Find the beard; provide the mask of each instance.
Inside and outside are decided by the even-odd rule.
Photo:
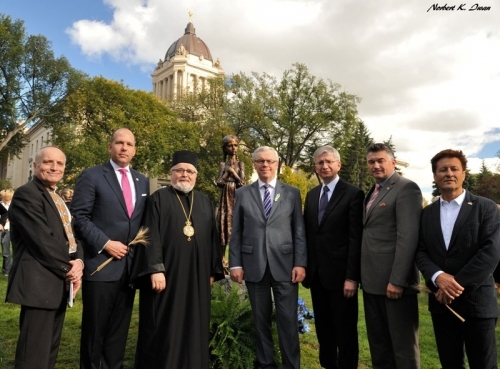
[[[187,194],[188,193],[192,191],[194,187],[195,186],[191,184],[187,184],[183,182],[177,182],[176,184],[172,184],[172,187],[177,190]]]

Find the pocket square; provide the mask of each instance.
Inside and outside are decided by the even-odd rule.
[[[140,195],[144,197],[148,195],[146,194],[142,194],[143,195]]]
[[[386,203],[381,203],[377,206],[381,207],[385,207],[386,205]]]

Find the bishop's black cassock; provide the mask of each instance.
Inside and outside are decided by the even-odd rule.
[[[209,331],[211,296],[210,276],[214,276],[216,280],[223,278],[222,259],[212,204],[207,196],[195,190],[187,195],[172,188],[168,187],[157,190],[149,199],[144,215],[143,225],[149,228],[149,246],[137,246],[132,272],[132,281],[140,290],[139,321],[139,330],[135,364],[135,368],[162,369],[196,369],[209,367]],[[164,272],[166,277],[166,289],[158,294],[151,289],[150,273]],[[192,200],[193,202],[191,221],[195,232],[190,241],[183,231]],[[183,202],[184,212],[181,206],[179,199]]]

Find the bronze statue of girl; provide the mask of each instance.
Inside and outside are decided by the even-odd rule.
[[[239,142],[237,137],[233,135],[226,135],[222,141],[222,147],[224,155],[224,162],[220,162],[220,168],[217,181],[217,186],[221,188],[217,216],[217,221],[220,239],[224,266],[228,266],[225,260],[225,251],[231,235],[232,223],[236,189],[244,185],[245,183],[244,163],[239,161],[237,155],[238,144]]]

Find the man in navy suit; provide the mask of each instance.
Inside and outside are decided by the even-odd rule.
[[[307,260],[304,224],[302,213],[300,193],[297,188],[287,185],[277,180],[278,153],[271,147],[264,146],[256,149],[252,155],[254,165],[259,177],[257,182],[237,189],[232,232],[230,240],[230,275],[232,280],[239,283],[245,280],[248,291],[253,313],[256,336],[258,368],[278,368],[274,359],[271,325],[272,309],[272,291],[276,308],[276,318],[283,369],[300,369],[300,353],[297,317],[298,284],[304,280]]]
[[[364,194],[361,189],[346,182],[339,177],[338,173],[341,167],[340,156],[337,150],[330,146],[322,146],[314,154],[315,170],[323,183],[309,191],[306,197],[304,209],[304,217],[306,230],[308,257],[307,275],[303,283],[305,287],[310,288],[315,318],[316,329],[319,345],[319,356],[321,367],[329,369],[357,369],[359,351],[357,326],[358,320],[358,286],[360,282],[360,264]]]
[[[149,180],[133,169],[129,165],[136,152],[135,137],[129,129],[121,128],[112,134],[108,147],[111,160],[105,164],[84,170],[78,179],[72,203],[72,213],[75,219],[75,230],[78,238],[83,242],[85,253],[85,270],[82,289],[83,305],[81,342],[80,351],[80,368],[97,369],[102,366],[109,369],[122,368],[135,291],[129,287],[129,276],[133,251],[127,246],[134,238],[139,230],[146,199],[149,193]],[[100,265],[110,257],[114,258],[112,262],[96,273],[92,274]]]
[[[443,369],[465,369],[464,346],[470,369],[497,368],[497,359],[495,327],[499,311],[493,273],[500,258],[500,216],[495,203],[488,199],[474,195],[463,189],[467,161],[462,151],[448,149],[440,152],[431,159],[434,180],[441,193],[441,198],[425,208],[422,213],[419,244],[416,255],[416,262],[424,277],[427,285],[434,293],[429,295],[429,310],[431,314],[440,361]],[[444,306],[448,305],[464,318],[465,322],[461,321]]]

